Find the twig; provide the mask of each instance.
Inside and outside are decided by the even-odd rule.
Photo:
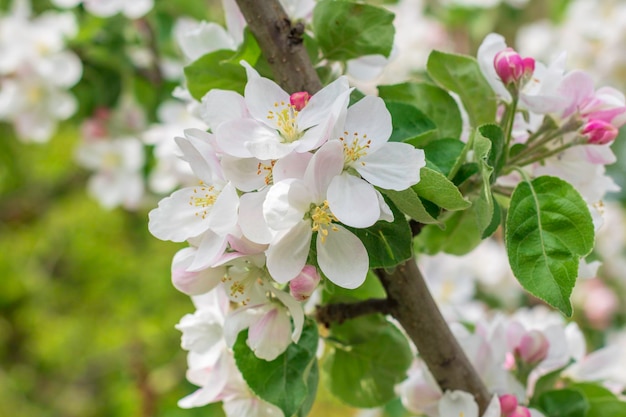
[[[370,299],[359,302],[351,303],[334,303],[316,307],[315,317],[317,322],[324,324],[327,328],[332,323],[342,323],[347,320],[370,314],[381,313],[386,315],[391,313],[391,306],[388,299]]]

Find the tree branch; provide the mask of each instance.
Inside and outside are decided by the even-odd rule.
[[[416,264],[415,259],[411,258],[392,272],[376,271],[386,290],[388,297],[384,308],[399,321],[415,345],[442,390],[461,390],[471,393],[476,399],[482,414],[490,401],[490,395],[448,327],[430,293]],[[298,26],[293,26],[278,0],[236,0],[251,30],[270,65],[275,76],[275,81],[290,93],[304,91],[313,94],[323,87],[311,63],[301,39],[302,29]],[[368,311],[364,306],[348,308],[357,310]]]
[[[415,259],[411,259],[396,267],[394,271],[389,273],[383,270],[375,270],[386,291],[391,305],[391,314],[402,326],[417,348],[419,353],[442,390],[461,390],[471,393],[477,401],[481,415],[485,411],[491,399],[491,395],[483,383],[450,330],[429,291],[422,275],[417,266]]]
[[[275,76],[275,81],[289,93],[305,91],[312,95],[322,88],[321,82],[311,62],[303,43],[304,26],[300,24],[293,25],[278,0],[269,1],[249,0],[236,0],[238,5],[248,24],[250,30],[257,40]]]
[[[316,307],[316,311],[315,315],[316,321],[323,324],[328,328],[331,323],[335,322],[340,324],[347,320],[370,314],[380,313],[386,315],[391,313],[391,307],[388,299],[371,299],[353,303],[334,303]]]

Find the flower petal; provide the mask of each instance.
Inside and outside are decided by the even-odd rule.
[[[339,221],[351,227],[364,228],[371,226],[380,218],[380,211],[376,192],[372,185],[361,179],[346,172],[334,177],[329,185],[327,193],[327,198],[331,212],[336,216]]]
[[[363,244],[356,236],[340,225],[336,225],[337,231],[331,230],[323,243],[320,234],[318,234],[316,245],[319,266],[323,273],[335,284],[344,288],[351,289],[359,287],[365,280],[369,267],[369,260],[367,252]]]
[[[425,166],[425,155],[423,150],[415,148],[409,144],[394,142],[387,142],[379,151],[365,156],[361,159],[362,165],[356,165],[355,168],[363,178],[372,184],[381,188],[402,191],[419,182],[421,168]]]
[[[269,247],[266,253],[267,257],[267,267],[269,272],[273,279],[279,283],[283,284],[296,277],[303,269],[307,259],[309,252],[312,233],[310,222],[306,221],[301,221],[292,228],[286,231],[281,233]]]

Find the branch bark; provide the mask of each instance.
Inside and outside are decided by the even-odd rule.
[[[248,27],[258,42],[265,57],[269,63],[275,77],[275,81],[289,93],[305,91],[312,95],[322,88],[322,84],[311,62],[303,43],[304,26],[300,24],[293,24],[278,1],[242,0],[235,0],[248,24]]]
[[[347,320],[370,314],[381,313],[385,315],[391,314],[391,305],[388,299],[370,299],[364,301],[352,303],[334,303],[316,307],[315,317],[317,322],[321,323],[328,327],[335,322],[340,324]]]
[[[490,400],[490,395],[445,322],[428,289],[414,259],[412,258],[390,273],[378,269],[377,273],[386,290],[388,297],[384,304],[386,313],[390,313],[403,327],[415,345],[442,390],[461,390],[471,393],[477,401],[481,414],[485,411]],[[236,0],[244,16],[264,55],[270,64],[275,76],[275,81],[290,93],[301,91],[306,91],[313,94],[322,88],[322,84],[310,61],[301,39],[302,28],[297,25],[293,26],[278,0]]]

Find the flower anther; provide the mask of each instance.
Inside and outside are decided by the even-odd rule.
[[[193,189],[193,194],[190,198],[189,204],[197,207],[200,209],[194,215],[199,216],[205,219],[208,213],[207,208],[213,206],[217,198],[219,193],[215,192],[215,186],[205,186],[203,182],[200,182],[200,186]]]
[[[321,234],[321,242],[324,244],[329,233],[329,229],[336,232],[338,228],[332,224],[339,221],[337,219],[330,210],[328,201],[326,200],[320,205],[316,205],[312,204],[309,213],[312,223],[312,231],[317,232]]]

